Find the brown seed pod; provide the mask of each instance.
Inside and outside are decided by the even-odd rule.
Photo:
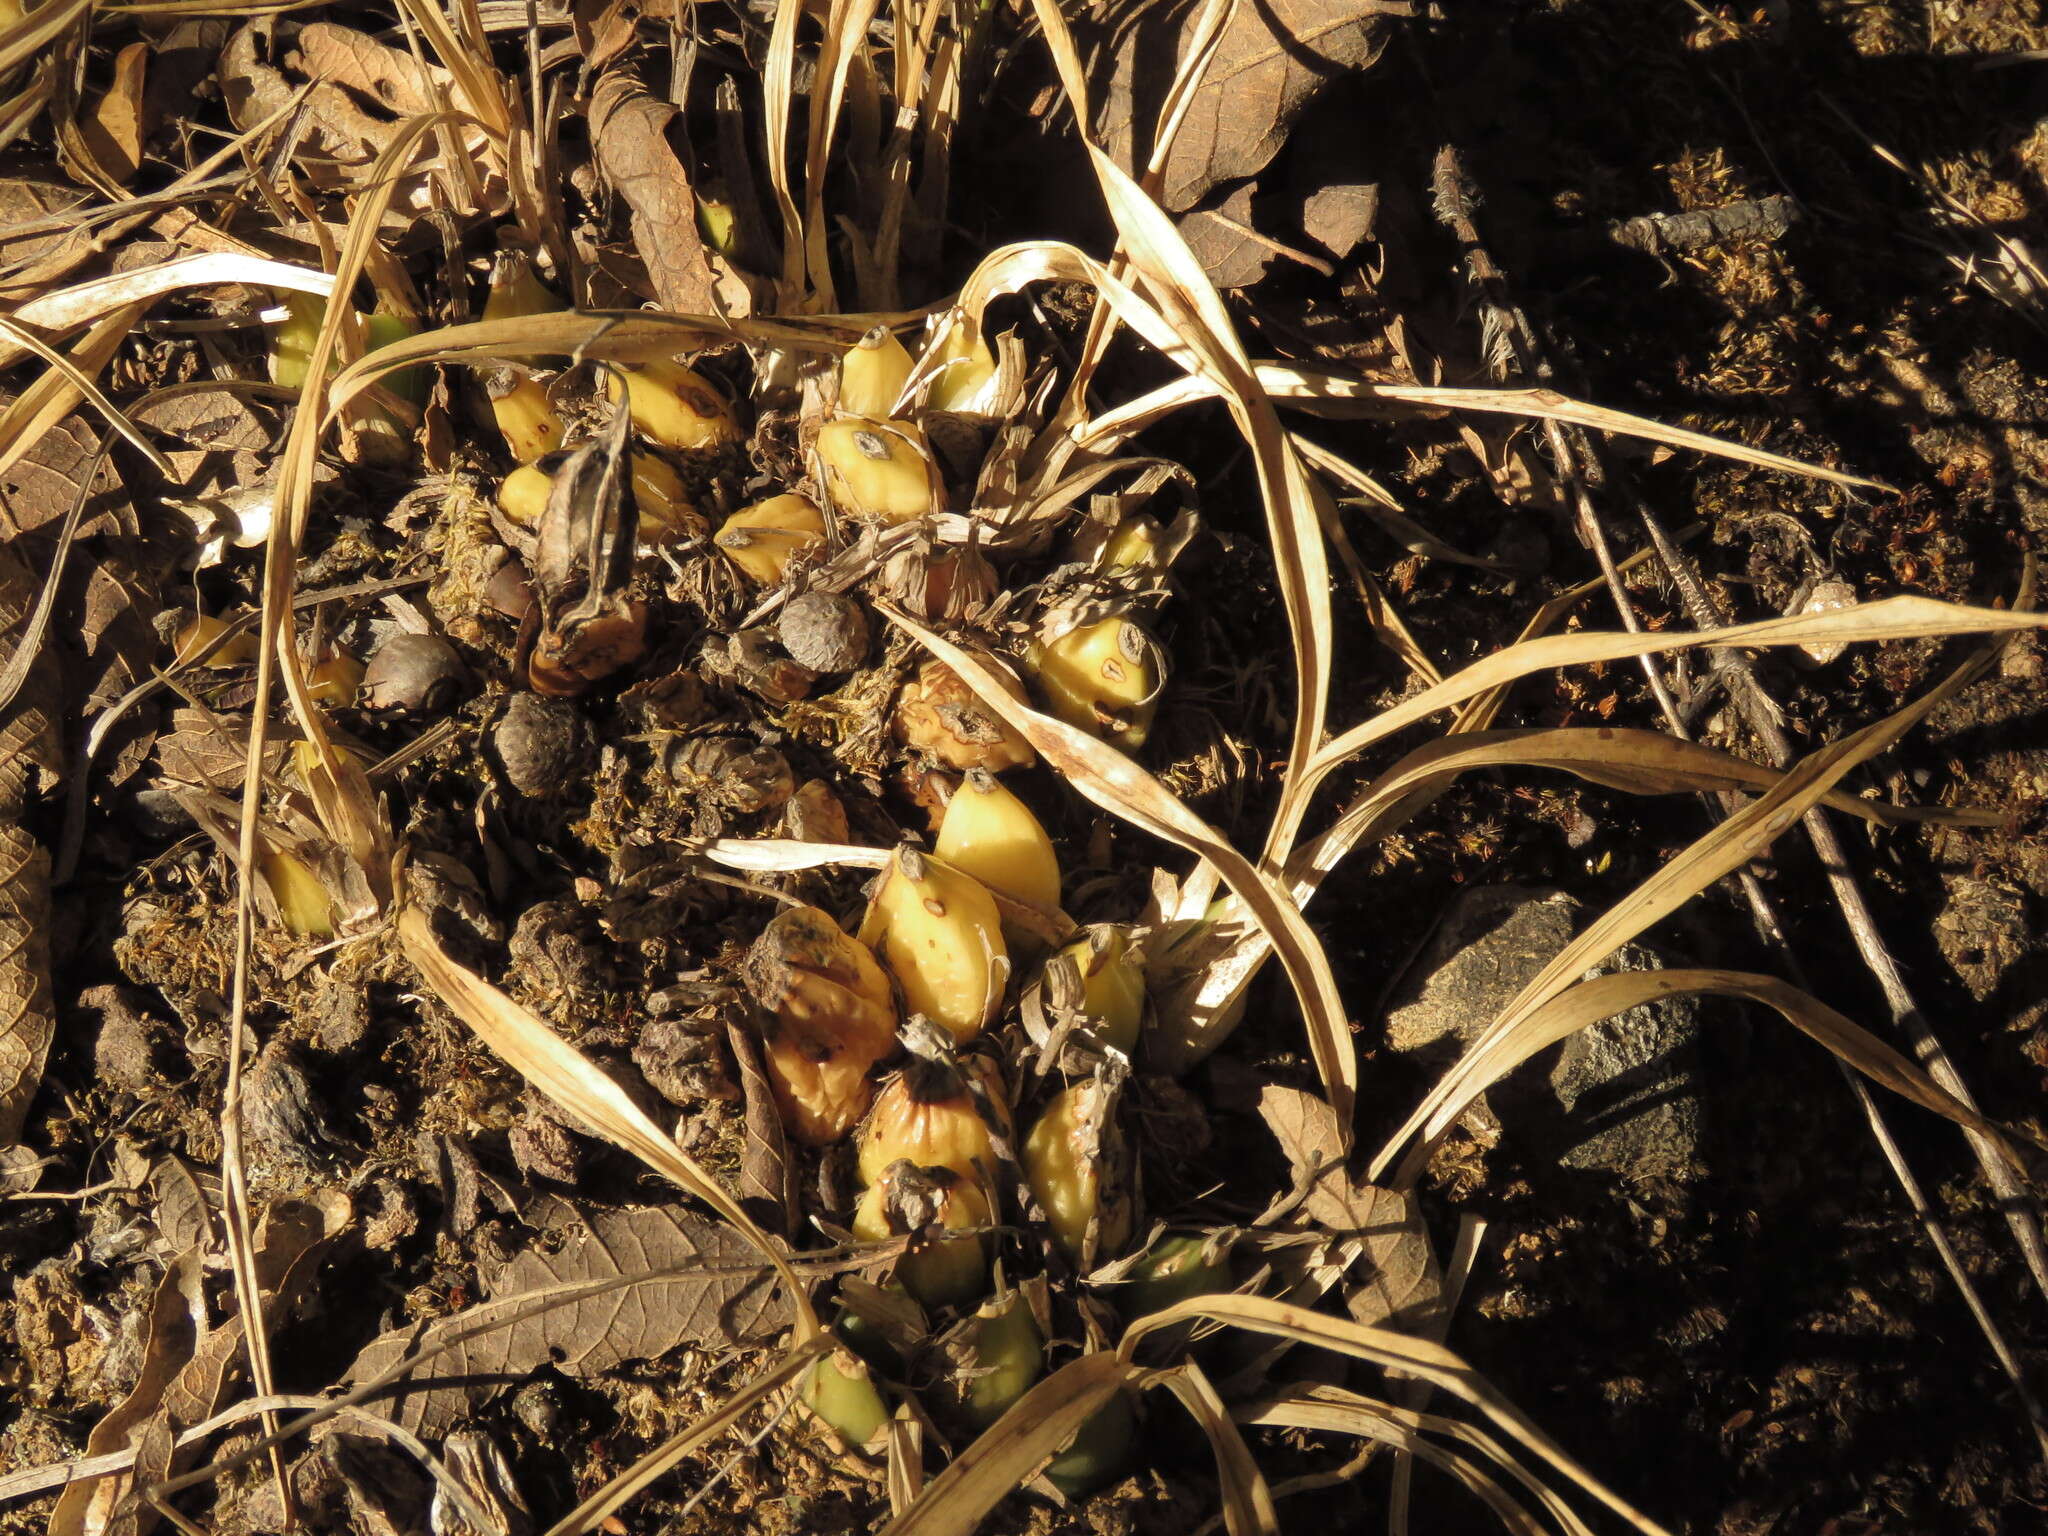
[[[723,807],[746,814],[772,809],[790,801],[796,787],[788,759],[777,749],[740,738],[695,738],[678,744],[669,761],[670,773],[677,783],[711,799]]]
[[[491,748],[512,787],[524,796],[549,799],[566,791],[578,777],[588,751],[588,730],[578,710],[565,702],[527,693],[515,694],[491,734]]]
[[[387,637],[371,655],[362,682],[361,703],[370,710],[430,714],[446,711],[471,690],[471,676],[451,644],[438,635],[400,631]]]
[[[873,1096],[869,1070],[895,1046],[896,1013],[889,980],[871,953],[820,910],[805,905],[778,913],[748,952],[741,972],[748,989],[769,1016],[763,1029],[764,1062],[779,1109],[791,1133],[806,1144],[823,1145],[840,1138],[860,1120]]]
[[[893,722],[896,735],[906,745],[958,770],[977,766],[995,772],[1036,763],[1036,754],[1026,740],[980,702],[962,680],[941,662],[926,661],[898,698]]]
[[[863,607],[855,599],[839,594],[814,591],[793,596],[784,606],[778,621],[777,633],[789,655],[801,665],[817,673],[843,672],[858,666],[867,653],[870,641],[870,627]]]

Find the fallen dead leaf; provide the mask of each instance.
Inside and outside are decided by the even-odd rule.
[[[555,1252],[536,1245],[482,1277],[485,1303],[428,1325],[394,1329],[370,1343],[348,1373],[358,1382],[382,1375],[417,1348],[437,1346],[496,1320],[519,1319],[456,1343],[423,1367],[423,1381],[377,1399],[379,1410],[423,1434],[440,1435],[481,1395],[548,1363],[573,1376],[595,1376],[631,1359],[653,1359],[687,1342],[710,1351],[760,1344],[790,1325],[794,1313],[755,1245],[729,1226],[679,1208],[659,1207],[582,1213],[565,1201],[554,1201],[535,1212],[535,1223],[562,1228],[567,1238]]]
[[[139,40],[124,47],[116,56],[112,83],[80,124],[82,139],[103,173],[117,185],[126,186],[140,168],[148,133],[144,97],[151,46]]]
[[[616,69],[597,83],[590,109],[590,133],[602,174],[631,207],[633,237],[661,307],[676,314],[707,315],[717,312],[712,295],[716,282],[697,229],[695,199],[687,173],[665,136],[674,110],[653,98],[630,72]]]
[[[1218,186],[1255,176],[1278,154],[1290,130],[1329,80],[1368,68],[1386,44],[1393,21],[1414,14],[1409,0],[1265,0],[1236,6],[1167,157],[1159,199],[1170,212],[1182,213],[1200,203]],[[1131,9],[1124,24],[1113,26],[1097,60],[1095,90],[1103,104],[1098,130],[1103,147],[1133,175],[1150,151],[1157,105],[1175,73],[1201,8],[1197,0]]]

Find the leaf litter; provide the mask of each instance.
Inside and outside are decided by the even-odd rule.
[[[1055,7],[971,22],[936,6],[597,19],[408,4],[382,33],[286,14],[207,32],[196,107],[151,94],[161,67],[124,15],[44,4],[0,30],[0,70],[33,73],[13,127],[62,173],[13,183],[31,242],[0,240],[21,293],[3,348],[22,380],[0,435],[21,498],[0,563],[0,624],[15,644],[0,723],[0,1143],[81,1179],[79,1115],[127,1110],[151,1144],[219,1167],[192,1204],[124,1183],[79,1196],[158,1239],[44,1232],[124,1297],[131,1359],[103,1382],[49,1384],[92,1427],[47,1528],[96,1533],[206,1515],[222,1530],[333,1518],[376,1529],[419,1488],[500,1529],[540,1508],[528,1454],[573,1455],[581,1498],[551,1530],[607,1529],[634,1501],[887,1496],[891,1532],[970,1529],[1022,1487],[1045,1515],[1144,1464],[1118,1442],[1185,1411],[1214,1461],[1162,1460],[1237,1533],[1278,1528],[1262,1424],[1390,1443],[1474,1490],[1512,1530],[1598,1503],[1640,1530],[1662,1530],[1440,1342],[1447,1305],[1417,1178],[1480,1093],[1564,1035],[1680,990],[1751,999],[2022,1167],[2032,1140],[1970,1110],[1846,1016],[1776,977],[1708,966],[1577,979],[1609,951],[1763,858],[1807,806],[1962,835],[2000,822],[1990,807],[1894,804],[1843,785],[2042,626],[2034,614],[1905,594],[1695,631],[1545,635],[1568,599],[1486,644],[1410,625],[1419,569],[1513,587],[1519,568],[1401,509],[1363,470],[1285,430],[1283,409],[1422,430],[1443,413],[1507,414],[1661,443],[1834,490],[1887,491],[1871,477],[1541,389],[1360,377],[1319,357],[1259,356],[1190,214],[1221,189],[1255,244],[1250,198],[1338,72],[1378,75],[1408,6],[1139,8],[1075,37]],[[1594,920],[1436,1086],[1362,1176],[1351,1147],[1391,1127],[1354,966],[1303,908],[1466,794],[1475,771],[1533,767],[1631,795],[1756,795]],[[1630,726],[1490,726],[1515,685],[1714,650],[1924,641],[1997,635],[1971,667],[1786,771]],[[854,1078],[879,1104],[849,1150],[804,1148],[794,1099],[827,1088],[851,961],[805,958],[789,999],[748,998],[737,959],[776,911],[807,910],[854,953],[866,872],[932,883],[933,952],[977,956],[997,982],[957,1013],[958,974],[891,939]],[[1076,130],[1102,204],[1103,261],[1061,238],[967,252],[948,225],[967,122],[1008,70],[1065,87],[1041,148]],[[185,1080],[165,1076],[145,1025],[130,1087],[72,1093],[54,976],[147,987],[184,1029]],[[61,836],[100,907],[53,960],[45,821],[61,718],[95,744]],[[1028,763],[1013,842],[962,869],[926,855],[992,750]],[[1486,1429],[1324,1381],[1271,1390],[1280,1362],[1336,1355],[1450,1392],[1573,1489],[1560,1496]],[[158,446],[176,437],[274,474],[259,525],[197,524],[202,463]],[[173,137],[217,102],[246,158],[154,211]],[[140,216],[188,252],[125,268],[46,226],[73,194],[108,229]],[[1207,1092],[1247,1071],[1281,1163],[1219,1161]],[[1217,706],[1269,663],[1232,618],[1217,564],[1277,596],[1266,716]],[[887,620],[799,660],[778,615],[809,591]],[[1365,493],[1409,557],[1396,583],[1342,540],[1334,491]],[[1261,510],[1206,538],[1188,512],[1207,475],[1232,476]],[[385,1139],[420,1122],[446,1151],[439,1185],[393,1176]],[[1163,1289],[1176,1243],[1238,1231],[1197,1292]],[[101,434],[136,512],[82,523]],[[1363,634],[1421,682],[1377,697],[1350,677]],[[58,522],[85,596],[53,610],[37,574]],[[52,88],[36,47],[100,48],[83,97]],[[317,1317],[335,1336],[310,1352],[332,1397],[279,1391]],[[1003,992],[1011,974],[1066,1033],[1041,1052]],[[1331,591],[1324,538],[1338,543],[1367,621],[1350,634]],[[444,660],[419,688],[385,689],[399,639]],[[1387,767],[1367,757],[1394,735],[1448,717],[1451,730]],[[1183,421],[1221,402],[1242,467]],[[1336,819],[1305,840],[1322,788],[1363,771]],[[910,677],[947,702],[918,724],[894,701]],[[863,1337],[860,1297],[889,1297],[890,1341]],[[218,1440],[245,1385],[262,1432]],[[1258,783],[1263,833],[1218,790]],[[160,721],[143,682],[157,669],[183,703]],[[96,752],[106,722],[136,709],[118,756]],[[1043,842],[1052,896],[1012,863]],[[374,1317],[329,1282],[373,1276]],[[424,607],[392,586],[438,569]],[[1291,997],[1253,984],[1276,953]],[[971,1154],[933,1128],[964,1115]],[[623,1465],[589,1426],[622,1427]]]

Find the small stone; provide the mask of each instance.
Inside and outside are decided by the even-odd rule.
[[[843,672],[858,666],[867,654],[871,637],[869,622],[860,603],[844,595],[813,591],[789,599],[778,621],[778,635],[789,656],[806,668],[817,673]]]
[[[491,733],[491,747],[509,783],[521,795],[542,800],[560,796],[579,782],[589,751],[589,731],[578,709],[567,701],[523,692],[514,696]]]
[[[1814,616],[1855,607],[1859,601],[1855,588],[1836,578],[1816,583],[1799,611],[1801,616]],[[1846,641],[1825,641],[1803,645],[1799,648],[1817,664],[1825,665],[1839,658],[1847,648]]]
[[[137,834],[151,841],[170,841],[187,835],[196,830],[196,824],[190,814],[169,790],[157,788],[142,788],[126,801],[129,824]]]
[[[399,631],[387,637],[371,656],[365,671],[360,698],[364,707],[377,711],[430,715],[446,712],[470,691],[472,678],[452,645],[439,635]]]
[[[1702,1133],[1698,1067],[1699,1009],[1693,998],[1670,996],[1638,1007],[1574,1035],[1564,1042],[1547,1074],[1547,1094],[1527,1070],[1496,1086],[1488,1096],[1509,1134],[1522,1136],[1568,1168],[1608,1172],[1631,1179],[1699,1177]],[[1400,986],[1387,1019],[1389,1045],[1433,1064],[1448,1066],[1571,941],[1583,911],[1562,892],[1508,885],[1467,890],[1454,904]],[[1593,974],[1658,968],[1661,963],[1652,952],[1632,943]]]

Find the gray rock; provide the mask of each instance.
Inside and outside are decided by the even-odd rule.
[[[1658,999],[1581,1032],[1530,1065],[1493,1090],[1491,1107],[1508,1131],[1568,1168],[1632,1179],[1692,1179],[1702,1175],[1697,1002],[1688,997]],[[1390,1046],[1447,1067],[1566,945],[1585,915],[1579,903],[1561,892],[1518,885],[1469,890],[1456,901],[1399,986],[1386,1022]],[[1639,945],[1627,945],[1593,974],[1659,968],[1659,957]]]

